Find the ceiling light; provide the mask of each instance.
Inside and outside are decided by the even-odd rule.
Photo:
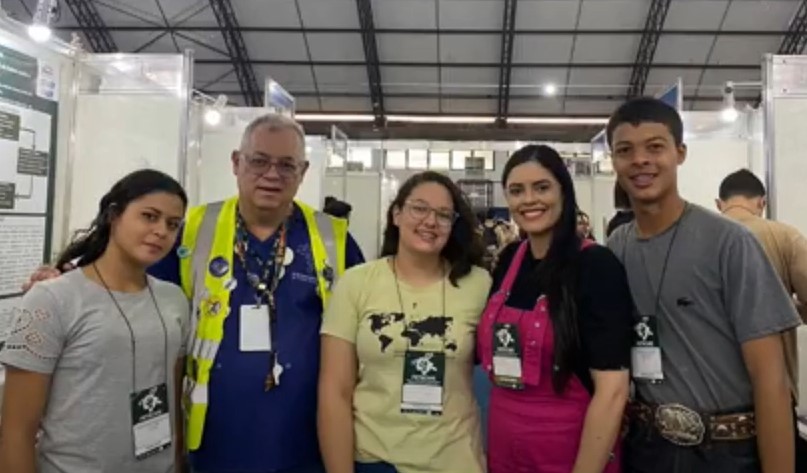
[[[735,86],[733,82],[729,81],[725,85],[723,91],[723,105],[724,107],[721,113],[721,119],[725,122],[730,123],[736,121],[740,113],[736,110],[735,101],[735,96],[734,94]]]
[[[205,113],[204,118],[206,123],[212,126],[217,126],[221,121],[221,112],[215,109],[208,109]]]
[[[486,124],[495,122],[495,117],[489,116],[464,116],[414,115],[389,115],[386,119],[390,122],[428,123],[445,123],[468,124]]]
[[[507,122],[511,124],[564,125],[604,125],[608,123],[608,118],[590,117],[508,117]]]
[[[34,14],[32,23],[28,29],[29,36],[36,42],[42,43],[48,41],[52,34],[50,26],[51,22],[57,11],[58,7],[58,0],[38,0]]]
[[[726,107],[721,112],[721,118],[724,122],[731,123],[737,120],[739,116],[739,112],[733,107]]]
[[[294,119],[298,121],[327,122],[370,122],[374,121],[375,117],[369,114],[312,114],[301,113],[294,115]]]
[[[552,83],[548,83],[544,85],[543,90],[544,94],[548,96],[554,96],[557,92],[557,86]]]

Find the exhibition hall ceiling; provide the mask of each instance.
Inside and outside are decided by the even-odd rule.
[[[87,46],[124,52],[163,53],[194,49],[196,88],[210,95],[227,94],[230,104],[253,104],[260,99],[265,76],[277,80],[297,98],[297,112],[369,114],[379,117],[398,114],[482,115],[500,118],[518,116],[607,116],[627,95],[659,93],[681,77],[685,92],[685,110],[720,110],[725,82],[760,82],[760,65],[764,53],[800,53],[807,24],[806,6],[799,0],[261,0],[60,0],[61,14],[56,24],[58,33],[68,41],[72,32],[79,32]],[[20,21],[29,22],[37,0],[2,0],[3,8]],[[737,88],[737,104],[756,103],[759,89]],[[421,135],[436,127],[408,127],[406,133]],[[559,135],[568,134],[570,127],[554,127]],[[591,133],[592,126],[576,129],[576,133]],[[547,94],[548,83],[557,87],[553,95]],[[383,122],[364,124],[367,131]]]

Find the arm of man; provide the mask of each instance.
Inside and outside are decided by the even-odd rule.
[[[354,431],[353,396],[358,374],[356,346],[355,347],[360,309],[357,304],[358,292],[364,282],[357,277],[356,270],[349,270],[337,283],[323,317],[321,344],[321,359],[318,390],[318,435],[325,468],[328,473],[354,473]]]
[[[4,348],[0,353],[0,361],[6,368],[6,374],[0,428],[0,472],[36,473],[36,448],[37,436],[47,405],[50,389],[51,378],[63,350],[66,337],[63,325],[66,317],[58,312],[59,304],[48,290],[37,285],[23,297],[14,326],[22,328],[10,335]]]
[[[763,473],[793,473],[795,466],[794,436],[792,404],[784,356],[781,333],[799,325],[800,321],[791,300],[757,240],[743,228],[731,237],[721,249],[721,274],[724,284],[724,301],[742,351],[753,388],[757,441]]]
[[[792,290],[796,297],[797,307],[804,323],[807,323],[807,291],[807,239],[795,230],[791,240],[790,251],[788,262],[788,270],[792,287]]]

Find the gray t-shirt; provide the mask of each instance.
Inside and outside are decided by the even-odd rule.
[[[169,449],[140,461],[135,460],[130,405],[132,389],[132,353],[130,332],[106,289],[86,277],[80,269],[52,280],[36,284],[23,298],[5,347],[0,353],[0,363],[29,371],[52,375],[48,402],[41,426],[42,434],[38,448],[38,472],[43,473],[161,473],[173,471],[174,451]],[[168,352],[166,357],[162,324],[148,289],[135,293],[114,293],[115,298],[129,321],[135,336],[136,362],[136,387],[137,391],[167,382],[170,399],[172,430],[174,419],[174,366],[184,344],[189,318],[188,300],[176,285],[149,278],[168,336]]]
[[[717,214],[691,203],[681,220],[676,234],[675,226],[649,240],[637,237],[635,221],[620,227],[608,241],[608,245],[625,265],[638,316],[657,316],[665,381],[655,384],[637,381],[637,390],[644,401],[654,403],[679,403],[704,412],[715,412],[746,408],[753,405],[752,387],[741,351],[741,343],[784,331],[799,325],[800,320],[786,291],[758,242],[747,229]],[[655,314],[656,298],[667,252],[674,237],[661,292],[659,313]]]

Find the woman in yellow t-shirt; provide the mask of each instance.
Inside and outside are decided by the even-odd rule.
[[[476,328],[488,294],[491,278],[479,265],[483,251],[473,212],[459,189],[447,176],[433,172],[422,172],[405,181],[388,211],[381,258],[347,270],[336,286],[323,319],[318,418],[321,449],[328,473],[483,473],[484,459],[478,409],[471,389]]]

